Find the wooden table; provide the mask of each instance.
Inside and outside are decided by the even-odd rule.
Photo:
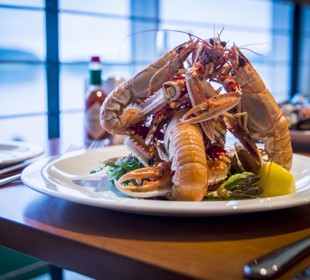
[[[75,271],[98,279],[243,279],[243,266],[251,259],[275,249],[310,235],[310,205],[281,210],[250,214],[243,214],[232,216],[196,218],[157,217],[120,213],[94,207],[82,205],[51,197],[36,192],[26,187],[20,180],[0,188],[0,244],[35,257],[59,267]],[[307,257],[287,272],[281,279],[293,279],[293,275],[310,264],[310,257]],[[60,149],[57,141],[51,141],[50,152],[55,155]]]

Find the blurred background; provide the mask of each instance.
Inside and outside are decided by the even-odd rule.
[[[221,32],[221,39],[242,48],[244,52],[251,61],[279,103],[290,99],[297,93],[310,94],[310,6],[304,1],[240,0],[190,0],[112,0],[0,0],[0,140],[23,140],[40,144],[45,143],[47,139],[60,136],[68,143],[83,142],[83,127],[85,88],[85,82],[88,75],[88,63],[91,56],[100,56],[103,66],[103,80],[118,77],[127,79],[158,57],[178,44],[188,40],[188,35],[179,32],[155,30],[178,30],[192,33],[202,38],[216,37]]]

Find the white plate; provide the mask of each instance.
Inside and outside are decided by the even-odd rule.
[[[33,189],[42,193],[55,197],[79,203],[118,211],[142,214],[168,216],[202,216],[229,215],[241,213],[246,213],[293,207],[310,203],[310,158],[298,155],[294,155],[294,160],[292,172],[295,177],[297,192],[293,194],[284,196],[269,198],[257,199],[222,201],[182,202],[151,199],[138,199],[127,197],[116,190],[104,175],[104,171],[93,174],[88,173],[100,165],[100,161],[109,158],[128,154],[126,147],[122,146],[115,146],[98,150],[80,151],[69,153],[63,156],[42,160],[27,167],[22,174],[22,179],[24,183]]]
[[[38,156],[44,152],[43,148],[38,145],[30,143],[17,141],[4,141],[0,142],[0,167],[2,167],[18,163],[31,158]]]

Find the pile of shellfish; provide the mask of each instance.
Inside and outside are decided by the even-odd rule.
[[[120,85],[109,94],[102,105],[100,115],[101,124],[105,130],[112,134],[125,135],[125,143],[130,151],[145,166],[125,174],[113,183],[122,192],[134,197],[146,197],[165,196],[173,200],[201,201],[209,190],[235,172],[249,171],[255,173],[267,162],[272,161],[289,170],[292,164],[292,152],[291,141],[287,122],[272,95],[251,63],[236,45],[229,46],[219,38],[212,38],[207,40],[191,39],[174,48],[131,78]],[[232,135],[237,140],[231,149],[227,149],[227,135]],[[258,147],[257,143],[263,145]]]

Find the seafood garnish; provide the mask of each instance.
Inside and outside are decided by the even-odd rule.
[[[290,170],[293,156],[288,124],[274,98],[248,59],[234,43],[231,47],[219,37],[203,40],[191,35],[190,40],[176,47],[112,91],[101,106],[100,118],[101,124],[109,133],[125,135],[125,143],[132,154],[140,162],[137,168],[125,171],[117,178],[113,178],[114,184],[118,190],[132,197],[149,197],[164,196],[170,200],[191,201],[200,201],[209,197],[212,192],[223,193],[226,199],[259,197],[261,190],[256,184],[259,170],[269,162],[273,162],[286,170]],[[228,131],[235,137],[235,148],[226,151],[226,135]],[[259,142],[264,144],[263,151],[256,146]],[[242,183],[236,185],[235,182],[241,179]],[[114,168],[113,163],[108,171]]]
[[[262,194],[263,190],[258,184],[260,177],[255,174],[251,172],[245,172],[236,174],[230,176],[228,180],[224,182],[214,190],[208,191],[205,196],[206,199],[219,199],[223,200],[236,199],[242,199],[255,198]]]
[[[121,157],[117,158],[114,162],[107,162],[102,165],[98,168],[90,172],[93,173],[100,171],[106,167],[108,167],[107,170],[107,175],[108,179],[112,181],[117,180],[124,175],[133,170],[139,169],[143,167],[143,166],[137,158],[130,154],[129,156],[125,157]]]

